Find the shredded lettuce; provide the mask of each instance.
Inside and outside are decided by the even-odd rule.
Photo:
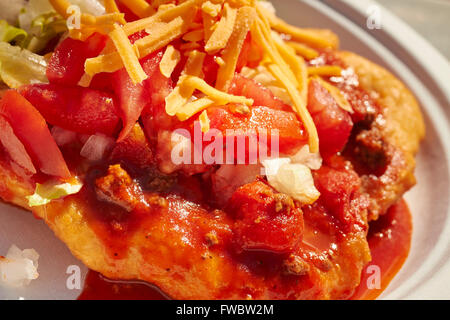
[[[28,36],[28,34],[25,30],[11,26],[8,22],[4,20],[0,20],[0,41],[11,43],[12,42],[20,43],[24,41]]]
[[[78,193],[82,187],[82,183],[77,181],[75,184],[67,183],[49,182],[42,184],[37,183],[35,192],[32,196],[27,196],[28,204],[30,207],[39,206],[47,204],[53,200],[59,199],[69,195]]]
[[[65,19],[63,18],[54,11],[48,0],[30,0],[22,9],[18,17],[19,27],[29,34],[26,41],[20,46],[34,52],[41,52],[53,38],[67,30]]]
[[[0,42],[0,77],[3,82],[11,88],[17,88],[24,84],[39,83],[44,83],[48,82],[46,75],[47,61],[41,56],[33,53],[25,49],[21,49],[20,47],[10,45],[9,43],[4,42]]]

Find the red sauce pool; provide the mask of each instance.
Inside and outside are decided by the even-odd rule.
[[[400,269],[405,261],[409,253],[412,233],[412,218],[406,202],[403,199],[390,208],[387,213],[376,221],[370,224],[368,238],[369,245],[372,257],[372,261],[363,269],[361,282],[351,299],[372,300],[378,297],[389,284],[393,278]],[[376,266],[380,271],[380,284],[379,288],[369,289],[368,282],[373,286],[375,284],[372,280],[374,279]]]
[[[146,283],[138,281],[118,281],[107,279],[97,272],[89,270],[82,293],[78,298],[78,300],[166,300],[169,298],[165,295],[156,287]]]
[[[372,261],[363,269],[361,283],[355,292],[351,299],[360,299],[369,300],[374,299],[379,296],[388,285],[395,275],[401,268],[409,253],[412,231],[412,221],[410,212],[405,201],[401,200],[395,205],[391,207],[387,213],[378,220],[370,224],[368,240],[372,256]],[[78,298],[80,300],[165,300],[169,298],[154,286],[143,282],[109,280],[98,273],[93,271],[89,271],[85,283],[83,291]],[[368,289],[367,282],[375,274],[371,271],[374,265],[379,267],[380,272],[380,284],[379,289]]]

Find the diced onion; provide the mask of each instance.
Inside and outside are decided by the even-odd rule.
[[[115,141],[111,138],[101,134],[97,134],[95,135],[91,135],[86,142],[80,151],[80,155],[92,161],[98,161],[102,159],[108,149],[112,147]]]
[[[309,204],[314,202],[321,195],[315,187],[311,171],[312,170],[318,170],[322,164],[322,159],[319,153],[311,153],[308,146],[306,145],[299,150],[296,154],[290,157],[275,158],[262,161],[269,184],[279,192],[284,193],[299,201],[304,204]]]
[[[212,179],[214,192],[220,196],[219,203],[226,203],[236,189],[243,185],[254,181],[257,176],[261,174],[261,165],[224,164],[215,172]]]
[[[51,129],[51,133],[54,139],[58,146],[63,146],[75,141],[77,137],[77,135],[75,132],[71,131],[55,126]]]
[[[8,286],[17,287],[28,285],[32,280],[37,279],[39,275],[37,271],[39,255],[34,249],[29,249],[21,250],[16,246],[12,244],[5,258],[0,258],[0,285],[4,285]]]
[[[300,149],[295,155],[291,156],[291,162],[294,163],[299,163],[304,165],[308,167],[313,170],[317,170],[321,167],[322,163],[322,159],[319,153],[311,153],[308,145],[306,145]]]
[[[315,188],[311,171],[306,165],[295,163],[289,163],[285,161],[277,161],[272,159],[270,160],[265,160],[263,164],[267,170],[266,173],[269,184],[279,192],[286,194],[299,201],[303,204],[312,204],[320,195],[319,191]]]

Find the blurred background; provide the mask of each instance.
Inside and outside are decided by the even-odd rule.
[[[408,24],[426,39],[435,47],[450,61],[450,0],[376,0],[379,3],[396,15]]]

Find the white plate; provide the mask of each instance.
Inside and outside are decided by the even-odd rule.
[[[415,32],[380,6],[382,29],[369,30],[366,25],[368,9],[378,4],[368,0],[341,1],[337,0],[272,0],[280,16],[295,25],[308,27],[329,28],[339,34],[342,48],[356,52],[388,68],[404,81],[415,94],[422,106],[426,118],[427,134],[419,155],[417,171],[418,185],[407,194],[406,198],[413,214],[414,229],[411,252],[405,264],[381,297],[388,299],[450,299],[450,139],[450,68],[448,61]],[[36,249],[40,254],[39,266],[40,278],[25,289],[15,290],[0,288],[0,298],[15,299],[22,297],[26,299],[72,299],[77,297],[81,290],[69,290],[66,285],[68,266],[79,265],[84,276],[86,268],[70,254],[69,250],[59,241],[45,225],[23,210],[0,204],[0,253],[5,253],[11,244],[15,243],[22,249],[31,247]]]

